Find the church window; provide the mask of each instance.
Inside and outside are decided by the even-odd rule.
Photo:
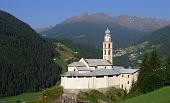
[[[129,79],[129,74],[128,77]]]
[[[108,44],[108,48],[110,48],[110,44]]]
[[[110,55],[110,50],[108,50],[108,55]]]
[[[128,83],[129,85],[129,80]]]
[[[106,49],[104,54],[106,55]]]

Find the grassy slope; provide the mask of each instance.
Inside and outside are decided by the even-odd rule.
[[[27,102],[25,103],[31,102],[32,103],[32,101],[38,100],[42,98],[40,98],[43,94],[43,90],[38,92],[33,92],[25,93],[15,96],[8,97],[0,98],[0,103],[15,103],[19,100],[22,102]],[[43,89],[47,91],[45,93],[49,95],[51,94],[49,93],[53,93],[51,92],[56,90],[56,88],[59,88],[60,82],[59,80],[54,87]],[[50,96],[53,97],[55,96]],[[49,99],[51,99],[50,97]]]
[[[32,101],[34,99],[38,98],[40,96],[41,92],[34,92],[30,93],[24,93],[17,96],[14,96],[2,98],[0,99],[0,103],[2,102],[3,103],[16,103],[17,100],[19,100],[27,102]]]
[[[68,47],[63,44],[59,43],[57,47],[55,49],[60,55],[60,59],[55,60],[55,63],[59,65],[62,69],[62,73],[66,72],[67,70],[67,65],[66,60],[69,60],[70,56],[71,58],[75,58],[75,53],[72,49]]]
[[[154,91],[150,93],[145,94],[140,96],[129,99],[119,103],[170,103],[170,87],[164,87],[164,88]]]

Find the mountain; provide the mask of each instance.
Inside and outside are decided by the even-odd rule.
[[[169,49],[170,45],[170,25],[167,26],[155,31],[149,35],[148,35],[144,37],[140,40],[139,41],[138,43],[142,43],[147,41],[148,43],[148,44],[145,49],[149,49],[148,50],[152,48],[152,49],[156,48],[158,49],[158,53],[162,56],[162,58],[166,56],[170,53],[170,47]]]
[[[54,26],[48,26],[50,27],[39,28],[35,28],[35,31],[38,33],[44,32],[52,28]]]
[[[115,22],[122,26],[128,27],[132,29],[138,30],[139,31],[152,32],[165,26],[169,24],[170,24],[170,21],[168,20],[158,19],[154,18],[142,17],[133,16],[125,15],[120,15],[122,16],[114,17],[113,16],[114,22]]]
[[[114,58],[114,62],[121,62],[123,65],[126,64],[134,66],[138,64],[143,56],[144,52],[145,52],[149,53],[155,49],[156,49],[160,57],[161,61],[165,61],[167,56],[170,55],[170,25],[164,27],[153,32],[152,33],[145,36],[140,39],[136,42],[130,46],[126,48],[122,48],[114,51],[114,55],[113,53]]]
[[[85,13],[78,16],[77,16],[67,19],[63,22],[46,31],[40,33],[43,35],[45,35],[48,37],[67,38],[79,43],[84,43],[97,46],[101,46],[102,45],[101,43],[103,39],[104,34],[104,30],[105,32],[107,25],[111,31],[112,38],[114,43],[113,42],[113,47],[116,48],[122,47],[126,47],[131,43],[148,34],[153,31],[158,29],[169,24],[170,24],[170,21],[165,20],[155,19],[140,17],[124,15],[119,16],[115,17],[112,17],[103,13],[97,13],[91,14]]]
[[[30,26],[11,15],[5,12],[1,11],[0,12],[0,97],[6,96],[15,95],[25,92],[36,91],[52,86],[59,80],[60,69],[58,65],[54,64],[53,57],[57,58],[58,56],[55,52],[51,43],[47,41],[34,31]]]

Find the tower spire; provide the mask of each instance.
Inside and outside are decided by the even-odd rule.
[[[110,34],[110,31],[108,27],[107,28],[105,32],[105,34]]]

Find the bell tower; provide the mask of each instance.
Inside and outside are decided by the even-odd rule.
[[[107,60],[111,63],[113,63],[112,58],[113,58],[112,55],[112,42],[110,32],[110,31],[107,27],[107,31],[106,29],[103,43],[103,59]]]

